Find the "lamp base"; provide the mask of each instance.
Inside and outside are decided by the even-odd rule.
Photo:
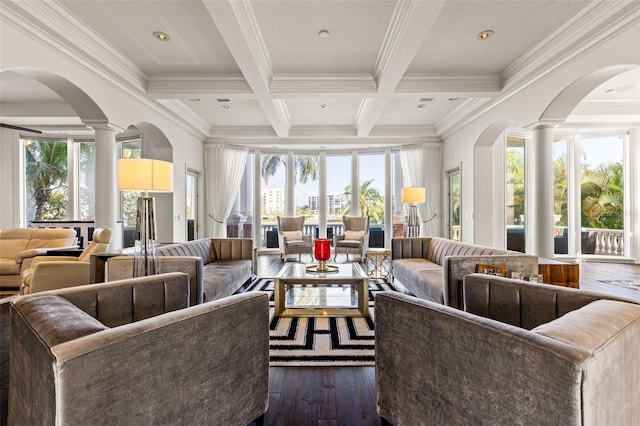
[[[419,217],[417,211],[417,205],[409,205],[409,212],[407,220],[407,224],[405,232],[405,237],[418,237],[420,234],[420,222]]]
[[[136,236],[135,254],[136,258],[134,272],[135,277],[143,276],[154,275],[158,273],[156,247],[155,197],[144,197],[139,197],[137,201]]]

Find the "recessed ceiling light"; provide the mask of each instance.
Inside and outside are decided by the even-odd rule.
[[[225,105],[220,106],[224,109],[230,109],[230,105],[225,104]]]
[[[189,100],[189,101],[194,102],[199,102],[202,100],[199,98],[192,98],[190,99]]]
[[[320,108],[323,109],[327,109],[328,107],[328,105],[326,104],[320,104]]]
[[[481,32],[477,35],[477,39],[480,40],[485,40],[491,37],[494,33],[492,30],[486,30]]]
[[[165,33],[163,32],[157,31],[153,33],[153,36],[157,39],[161,41],[167,41],[169,40],[169,36]]]
[[[421,109],[425,107],[425,105],[421,103],[422,104],[418,104],[417,107],[419,109]]]
[[[321,38],[326,38],[330,36],[330,32],[328,30],[324,29],[318,32],[318,36]]]

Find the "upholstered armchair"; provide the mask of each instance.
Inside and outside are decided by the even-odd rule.
[[[249,292],[194,306],[189,306],[189,279],[187,274],[176,272],[51,291],[19,297],[11,302],[10,378],[8,420],[9,425],[247,425],[267,412],[269,400],[269,301],[264,292]]]
[[[298,254],[298,261],[300,261],[301,254],[309,254],[313,258],[313,243],[311,235],[304,235],[304,224],[305,216],[291,217],[282,217],[278,216],[277,219],[278,228],[279,246],[281,258],[286,261],[288,254]]]
[[[357,217],[343,216],[343,224],[344,234],[339,234],[334,236],[334,262],[338,253],[345,253],[349,260],[349,254],[353,254],[360,257],[360,261],[364,260],[369,243],[369,217]]]
[[[623,425],[637,424],[640,414],[640,366],[636,357],[640,346],[640,306],[634,301],[609,295],[546,284],[536,284],[484,274],[470,274],[463,279],[463,310],[395,292],[381,292],[375,296],[377,410],[381,417],[395,425],[443,424],[452,425]]]
[[[90,255],[107,251],[112,238],[112,230],[108,228],[96,228],[93,233],[92,240],[78,257],[66,256],[36,256],[32,261],[30,267],[21,273],[21,279],[20,290],[21,294],[28,294],[90,283]]]

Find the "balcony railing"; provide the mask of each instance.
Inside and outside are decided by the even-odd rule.
[[[620,230],[593,228],[581,228],[581,242],[580,253],[587,254],[611,256],[624,256],[624,231]],[[566,227],[555,227],[556,254],[567,254],[567,249],[566,243],[567,237]]]

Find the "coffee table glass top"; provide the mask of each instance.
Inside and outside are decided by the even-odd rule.
[[[301,279],[307,282],[307,280],[320,280],[324,282],[328,280],[333,281],[338,281],[342,279],[357,279],[366,277],[366,274],[360,265],[356,263],[338,264],[332,264],[332,266],[337,266],[339,271],[327,273],[307,272],[306,267],[307,265],[300,263],[286,263],[278,274],[276,278],[293,279],[291,278]]]
[[[287,263],[276,276],[275,283],[275,316],[366,316],[368,312],[368,278],[362,267],[357,263],[336,264],[337,271],[328,273],[308,272],[305,264],[297,263]]]

